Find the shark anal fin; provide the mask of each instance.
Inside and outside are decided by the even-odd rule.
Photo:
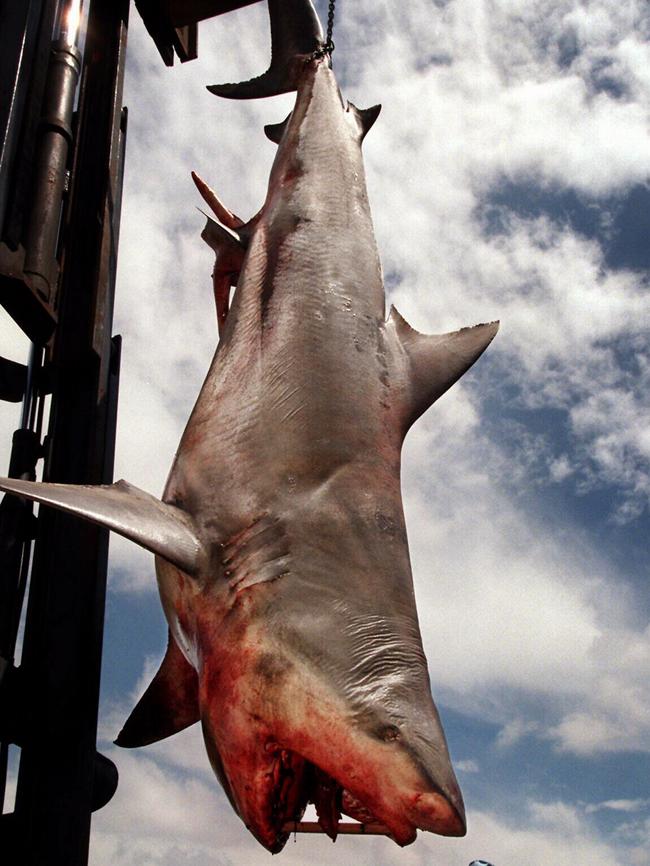
[[[414,330],[403,318],[396,309],[392,307],[387,325],[395,328],[400,343],[407,356],[407,390],[408,394],[407,421],[409,426],[468,370],[486,349],[498,331],[499,321],[482,324],[441,335],[424,335]]]
[[[183,655],[170,633],[167,649],[160,667],[152,681],[126,721],[115,742],[119,746],[130,748],[148,745],[166,738],[190,726],[200,719],[197,673]]]
[[[197,572],[202,552],[202,546],[197,534],[191,517],[181,509],[163,502],[123,480],[111,485],[94,486],[32,482],[0,477],[0,490],[56,508],[112,530],[159,556],[191,575]]]
[[[263,75],[245,82],[208,86],[208,90],[216,95],[232,99],[262,98],[289,92],[296,89],[302,73],[305,59],[323,45],[323,34],[321,26],[311,0],[268,0],[268,4],[271,28],[272,56],[270,67]]]

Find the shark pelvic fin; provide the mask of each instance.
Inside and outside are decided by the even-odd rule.
[[[275,124],[268,124],[264,126],[264,131],[267,138],[276,144],[279,144],[289,123],[291,117],[291,113],[282,121]]]
[[[190,516],[180,508],[163,502],[123,480],[111,485],[94,486],[32,482],[0,477],[0,490],[56,508],[112,530],[159,556],[191,575],[197,572],[202,552],[202,546]]]
[[[423,335],[412,328],[393,306],[387,323],[393,326],[408,358],[410,400],[408,424],[412,423],[468,370],[486,349],[498,331],[499,321],[483,324],[440,335]]]
[[[302,74],[305,59],[323,44],[323,31],[311,0],[268,0],[268,5],[271,29],[272,55],[270,67],[263,75],[245,82],[208,86],[208,90],[216,95],[232,99],[260,98],[281,94],[295,90]]]
[[[190,726],[200,719],[197,673],[183,655],[174,638],[169,634],[167,650],[159,669],[148,687],[131,713],[115,741],[116,745],[131,748],[148,745],[166,738]]]
[[[359,131],[359,140],[362,141],[375,122],[381,111],[381,105],[378,104],[365,109],[359,109],[352,103],[348,101],[348,112],[355,118]]]

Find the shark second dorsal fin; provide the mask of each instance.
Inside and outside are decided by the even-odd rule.
[[[123,480],[104,486],[91,486],[32,482],[0,477],[0,490],[59,509],[112,530],[159,556],[191,575],[197,572],[202,552],[202,546],[196,532],[192,518],[182,509],[163,502]]]
[[[348,111],[355,119],[359,133],[359,140],[362,141],[377,119],[381,110],[381,105],[378,104],[365,109],[359,109],[352,103],[348,101]]]
[[[408,358],[408,381],[406,385],[408,393],[407,426],[411,424],[467,371],[486,349],[498,331],[499,321],[483,324],[440,335],[424,335],[414,330],[393,306],[387,324],[395,329],[400,343]]]
[[[171,634],[169,634],[167,650],[159,669],[143,695],[131,713],[115,741],[118,746],[130,748],[148,745],[166,738],[190,726],[200,719],[197,672],[185,658]]]
[[[233,99],[261,98],[281,94],[295,90],[303,72],[305,59],[322,46],[323,34],[321,26],[311,0],[268,0],[268,5],[271,29],[272,55],[270,67],[263,75],[245,82],[208,86],[208,90],[216,95]]]

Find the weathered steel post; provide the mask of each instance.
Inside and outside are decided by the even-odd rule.
[[[116,771],[95,755],[108,545],[107,533],[68,517],[45,511],[39,519],[21,669],[26,713],[15,813],[22,864],[81,866],[87,862],[91,811],[110,799],[116,782]],[[52,401],[45,468],[49,480],[104,484],[112,480],[119,352],[119,345],[111,340],[111,331],[123,155],[122,91],[129,0],[94,0],[90,5],[77,124],[77,136],[67,217],[62,226],[63,255],[57,327],[52,352]]]

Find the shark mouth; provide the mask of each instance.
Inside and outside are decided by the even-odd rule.
[[[334,841],[339,833],[348,831],[352,825],[348,822],[342,824],[341,819],[344,815],[361,824],[366,832],[391,836],[391,831],[366,806],[329,774],[295,752],[277,747],[275,751],[268,805],[267,827],[275,837],[269,846],[267,833],[263,832],[264,839],[259,839],[274,853],[280,851],[291,833],[300,829],[300,823],[308,804],[315,806],[319,828]],[[310,830],[318,832],[312,825]]]
[[[272,854],[281,851],[289,837],[294,831],[323,832],[335,841],[339,834],[354,832],[388,836],[400,846],[408,845],[416,839],[417,829],[429,830],[443,835],[458,836],[465,834],[464,818],[442,793],[415,793],[410,797],[400,797],[396,790],[394,803],[374,801],[372,793],[358,795],[349,790],[339,780],[296,752],[269,742],[265,750],[268,761],[262,775],[257,777],[259,785],[256,796],[246,800],[244,808],[238,810],[250,831]],[[315,806],[317,823],[301,823],[308,804]],[[353,822],[340,820],[344,817],[352,818]],[[404,802],[410,803],[405,814]],[[385,786],[392,787],[388,778]],[[246,784],[247,794],[252,789]]]

